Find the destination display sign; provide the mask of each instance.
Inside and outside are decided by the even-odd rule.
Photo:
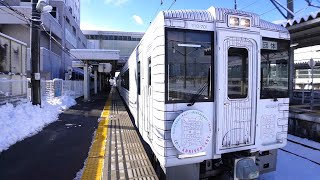
[[[261,47],[263,48],[261,49],[276,50],[278,49],[278,45],[277,42],[271,41],[267,41],[263,40],[262,43]]]
[[[171,130],[171,135],[172,141],[175,147],[179,152],[192,155],[204,151],[209,144],[211,140],[212,136],[212,123],[207,117],[207,116],[200,111],[196,110],[189,110],[180,114],[174,121]]]

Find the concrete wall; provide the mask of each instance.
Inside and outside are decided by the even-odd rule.
[[[288,133],[299,137],[306,138],[311,140],[316,141],[320,143],[320,123],[308,121],[303,120],[294,118],[290,118],[289,120],[289,124]]]
[[[61,78],[61,75],[63,71],[62,62],[61,56],[57,54],[51,52],[47,49],[42,47],[41,49],[40,47],[40,69],[41,79],[49,80],[52,79],[57,78]],[[30,53],[31,55],[30,48],[28,48],[27,59],[27,67],[28,75],[30,78],[31,64],[31,58]]]

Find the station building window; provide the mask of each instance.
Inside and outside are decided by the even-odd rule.
[[[142,39],[140,38],[134,38],[130,36],[122,36],[106,35],[86,35],[87,39],[92,40],[110,40],[125,41],[139,41]]]
[[[57,8],[55,7],[53,7],[52,11],[50,13],[55,19],[57,16]]]
[[[196,101],[213,101],[212,90],[213,61],[213,32],[186,30],[166,28],[166,103],[178,103],[176,102],[186,103],[192,101],[196,95]]]
[[[289,41],[285,40],[278,40],[266,38],[262,38],[264,45],[262,46],[261,53],[261,77],[260,84],[261,82],[260,98],[263,99],[282,98],[286,98],[290,95],[288,95],[289,83],[288,85],[289,79],[289,68],[288,70],[289,64]]]

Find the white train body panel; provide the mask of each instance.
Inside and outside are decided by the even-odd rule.
[[[289,40],[289,33],[283,28],[264,21],[254,14],[236,10],[218,9],[211,9],[207,11],[162,11],[151,25],[123,68],[118,78],[118,87],[121,95],[128,106],[134,118],[134,122],[143,138],[151,147],[162,167],[169,167],[188,164],[199,163],[205,160],[220,158],[221,154],[246,150],[253,152],[275,149],[285,146],[287,135],[289,98],[262,98],[260,81],[264,80],[261,74],[261,53],[263,38],[278,40]],[[208,89],[212,87],[212,100],[197,102],[191,106],[187,106],[188,102],[181,102],[173,103],[168,101],[167,83],[168,71],[166,61],[168,50],[166,50],[166,29],[189,30],[196,32],[207,32],[212,33],[211,51],[213,71],[212,76],[213,80],[209,78],[212,83]],[[181,158],[182,153],[177,150],[171,140],[171,127],[178,115],[188,110],[198,110],[204,113],[212,122],[213,128],[211,141],[201,155],[192,155],[187,158]],[[228,52],[229,48],[239,48],[243,51],[247,51],[247,78],[243,79],[248,82],[241,91],[246,91],[246,97],[233,99],[228,94],[232,88],[228,74],[230,68]],[[229,16],[243,17],[250,19],[250,27],[245,28],[229,27],[228,22]],[[129,69],[129,91],[123,86],[125,72]],[[181,43],[177,46],[187,46],[186,49],[192,46],[199,47],[191,44],[185,45]],[[173,53],[177,53],[179,47],[173,47]],[[176,80],[176,86],[181,86],[180,81]],[[236,86],[240,81],[234,79]],[[140,77],[140,95],[138,81]]]

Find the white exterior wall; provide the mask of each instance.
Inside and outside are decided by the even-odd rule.
[[[76,17],[75,18],[75,20],[79,26],[80,24],[80,0],[66,0],[66,6],[71,8],[72,10],[72,16]]]

